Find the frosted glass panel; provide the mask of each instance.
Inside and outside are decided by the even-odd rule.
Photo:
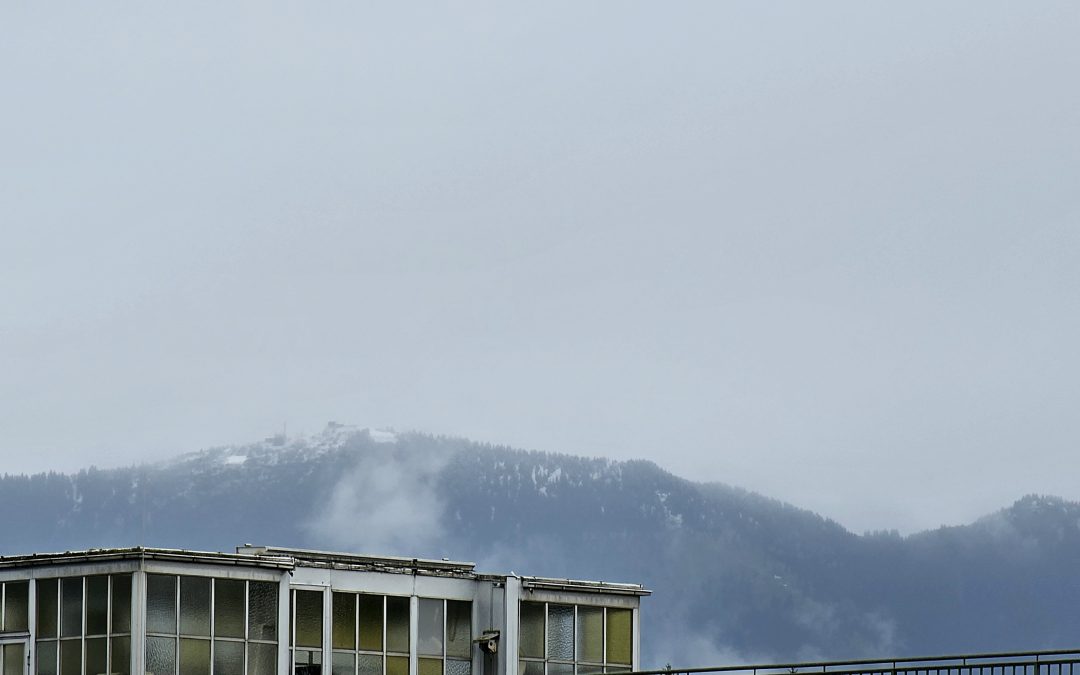
[[[332,630],[333,641],[331,646],[335,649],[355,649],[356,635],[356,595],[349,593],[338,593],[333,593]]]
[[[210,675],[211,657],[211,644],[209,640],[193,639],[182,639],[180,641],[180,675]]]
[[[57,637],[58,628],[58,581],[54,579],[45,579],[37,581],[37,638]]]
[[[383,596],[365,595],[359,595],[359,628],[360,632],[359,643],[359,649],[364,650],[381,651],[383,647]]]
[[[103,635],[107,633],[108,623],[108,599],[109,593],[107,576],[88,576],[86,580],[86,635]],[[97,671],[90,672],[89,654],[87,660],[87,675],[94,675]]]
[[[131,603],[131,575],[115,575],[111,577],[112,589],[112,633],[130,633]],[[123,671],[117,671],[114,667],[114,672],[127,672],[129,666],[125,665]]]
[[[80,636],[82,633],[83,577],[61,579],[61,636]],[[62,662],[61,668],[63,672],[64,667]],[[81,646],[80,648],[80,660],[81,658]]]
[[[409,669],[409,661],[408,657],[398,656],[388,656],[386,660],[386,675],[408,675]]]
[[[424,658],[422,657],[418,659],[418,675],[442,675],[442,660],[437,658]]]
[[[149,675],[172,675],[175,671],[175,639],[159,637],[146,637],[146,670]]]
[[[111,639],[111,667],[110,672],[119,675],[127,675],[130,670],[131,653],[130,650],[130,637],[115,637]]]
[[[470,602],[448,600],[446,604],[446,656],[458,656],[468,659],[471,655],[472,642],[471,623],[472,606]]]
[[[214,633],[216,637],[229,637],[244,638],[245,582],[241,580],[227,579],[214,579]]]
[[[632,610],[626,609],[607,608],[607,663],[625,664],[630,665],[632,660]]]
[[[244,675],[244,643],[218,640],[214,642],[214,675]]]
[[[386,650],[390,652],[398,652],[405,653],[409,651],[409,598],[397,597],[387,597],[386,616],[387,629],[386,627]]]
[[[58,670],[57,647],[57,641],[37,641],[35,649],[37,665],[36,671],[37,675],[57,675]]]
[[[170,576],[147,574],[147,632],[154,633],[176,633],[176,628],[176,577]]]
[[[250,581],[248,590],[249,618],[249,639],[277,640],[277,616],[279,585],[271,582],[260,582]]]
[[[320,675],[322,671],[322,658],[321,651],[303,650],[296,650],[294,653],[294,660],[295,664],[294,671],[295,675]]]
[[[60,641],[60,671],[61,675],[82,675],[82,647],[81,640],[77,639],[73,640]]]
[[[441,657],[443,653],[443,600],[420,598],[418,612],[418,639],[417,650],[418,654]],[[441,675],[441,666],[438,673],[431,673],[421,672],[420,675]]]
[[[334,652],[332,656],[332,675],[354,675],[355,667],[355,655],[351,653]]]
[[[520,628],[519,647],[520,655],[524,657],[544,658],[544,628],[545,608],[543,603],[522,602],[520,608]]]
[[[525,675],[545,675],[543,662],[531,661],[519,663],[519,673],[523,673]]]
[[[463,660],[458,660],[448,659],[446,662],[446,675],[471,675],[471,661]]]
[[[210,637],[210,597],[211,579],[202,577],[182,576],[180,580],[180,631],[181,635],[205,636]],[[181,666],[185,665],[182,657]]]
[[[24,653],[24,644],[20,642],[3,645],[3,675],[24,675],[25,654]]]
[[[368,655],[361,654],[358,658],[358,675],[383,675],[383,671],[382,656]]]
[[[297,646],[314,647],[322,647],[322,615],[323,593],[319,591],[310,591],[296,590],[295,595],[296,610],[295,617],[295,637]]]
[[[603,650],[604,646],[603,635],[604,621],[603,608],[598,607],[578,606],[577,660],[595,663],[603,663]]]
[[[548,639],[547,643],[548,649],[548,658],[570,660],[574,659],[574,607],[570,605],[562,605],[548,604]]]
[[[100,638],[87,638],[85,642],[85,657],[86,663],[85,667],[86,675],[107,675],[108,671],[107,666],[107,638],[102,637]]]
[[[267,644],[249,643],[248,648],[248,666],[247,671],[248,675],[275,675],[277,672],[277,645]]]
[[[4,613],[4,631],[26,631],[28,627],[28,606],[29,586],[28,582],[10,582],[5,584],[6,598]]]

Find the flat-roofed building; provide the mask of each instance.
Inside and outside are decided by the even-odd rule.
[[[590,675],[639,669],[639,600],[650,592],[639,585],[476,572],[473,563],[346,554],[273,547],[241,546],[233,554],[142,547],[0,557],[0,658],[3,675],[287,675]]]

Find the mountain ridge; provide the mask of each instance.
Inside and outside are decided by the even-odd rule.
[[[646,460],[621,461],[515,449],[451,437],[330,425],[312,438],[273,436],[255,443],[221,446],[139,466],[0,477],[0,506],[20,515],[1,526],[4,554],[133,545],[227,550],[242,542],[473,560],[484,568],[549,576],[641,582],[656,592],[642,610],[646,664],[696,665],[735,660],[806,659],[1067,646],[1080,627],[1071,609],[1080,603],[1080,585],[1071,570],[1080,559],[1080,503],[1032,494],[966,525],[943,527],[903,536],[895,532],[852,533],[835,521],[780,500],[721,483],[699,483],[675,475]]]

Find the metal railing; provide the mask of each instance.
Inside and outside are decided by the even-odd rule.
[[[1075,675],[1080,675],[1080,649],[1022,652],[1011,652],[836,661],[760,664],[686,668],[671,668],[637,671],[626,675],[692,675],[708,673],[735,673],[745,675],[778,675],[826,673],[830,675],[1074,675],[1073,668],[1077,666]]]

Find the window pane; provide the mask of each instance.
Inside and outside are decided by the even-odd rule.
[[[358,675],[383,675],[383,665],[381,656],[360,654],[358,657]]]
[[[306,650],[296,650],[294,654],[294,673],[297,675],[320,675],[322,671],[321,660],[321,652]]]
[[[244,638],[244,606],[245,582],[241,580],[223,579],[215,579],[214,584],[214,636]]]
[[[604,667],[599,665],[585,665],[579,664],[577,667],[577,675],[599,675],[604,673]]]
[[[112,633],[130,633],[132,575],[112,575]],[[117,671],[114,666],[114,672],[127,672],[129,666],[125,665],[123,671]]]
[[[523,675],[545,675],[544,666],[544,662],[540,661],[524,661],[519,663],[519,672]]]
[[[172,576],[147,574],[147,632],[156,633],[176,633],[176,577]]]
[[[107,675],[107,638],[102,637],[98,638],[88,638],[85,642],[86,675]]]
[[[108,576],[91,576],[86,578],[86,635],[103,635],[107,633],[108,617]],[[87,660],[87,675],[93,675],[90,671],[89,654]]]
[[[110,673],[118,675],[127,675],[130,671],[131,654],[130,637],[125,636],[111,638],[111,664]]]
[[[354,675],[355,669],[355,655],[351,653],[333,652],[332,675]]]
[[[470,602],[449,600],[446,603],[446,656],[458,656],[468,659],[471,655],[472,646],[471,621],[472,606]]]
[[[38,627],[37,634],[38,638],[56,637],[58,625],[58,584],[56,579],[45,579],[37,581],[37,621]]]
[[[443,653],[443,599],[434,599],[420,598],[418,612],[418,635],[417,654],[442,657]],[[438,673],[429,673],[421,672],[420,675],[441,675],[441,665]]]
[[[402,656],[388,656],[386,659],[386,675],[408,675],[409,671],[409,658]]]
[[[247,671],[248,675],[275,675],[277,672],[277,646],[270,644],[248,643],[248,664]]]
[[[574,656],[574,606],[549,604],[548,609],[548,636],[547,645],[548,651],[547,656],[551,659],[559,659],[572,660]]]
[[[409,608],[410,600],[406,597],[387,597],[386,614],[386,651],[391,652],[407,653],[409,649]]]
[[[36,671],[37,675],[57,675],[57,667],[58,663],[57,654],[57,641],[38,641],[36,645]]]
[[[334,592],[333,597],[333,622],[332,626],[333,636],[333,649],[355,649],[356,635],[356,594]],[[337,666],[335,662],[334,667],[336,672]]]
[[[78,636],[82,634],[83,577],[62,578],[61,583],[62,602],[61,607],[61,636]],[[63,659],[61,659],[61,670],[64,671]],[[81,646],[80,648],[80,660],[81,658]]]
[[[296,626],[295,633],[297,646],[322,647],[322,617],[323,595],[322,591],[314,591],[296,590],[295,595],[295,616]]]
[[[520,629],[519,646],[520,656],[535,658],[544,658],[544,617],[545,607],[543,603],[529,602],[522,602],[520,608]]]
[[[424,658],[422,657],[418,659],[418,675],[443,675],[442,670],[442,659],[434,658]]]
[[[211,657],[210,640],[192,639],[181,638],[179,653],[180,658],[179,662],[181,675],[210,675]]]
[[[25,665],[24,644],[20,642],[3,645],[3,675],[23,675],[25,671]]]
[[[363,650],[382,651],[383,647],[383,596],[367,595],[359,595],[359,648]],[[379,674],[381,675],[381,664]]]
[[[471,661],[448,659],[446,662],[446,675],[471,675]]]
[[[26,631],[28,627],[28,606],[29,582],[10,582],[5,584],[6,596],[4,615],[4,631]]]
[[[211,579],[202,577],[182,576],[180,580],[180,633],[184,635],[205,636],[210,636],[210,597]],[[181,669],[184,670],[183,643],[181,643]],[[209,649],[207,642],[207,654]]]
[[[250,581],[249,586],[249,597],[248,601],[249,609],[248,621],[249,629],[249,639],[277,640],[277,622],[279,584],[271,582],[262,582]]]
[[[175,649],[175,638],[146,637],[146,669],[147,675],[174,675],[176,662]]]
[[[64,640],[60,642],[60,671],[61,675],[82,675],[82,646],[80,638],[73,640]]]
[[[632,610],[626,609],[607,608],[607,661],[610,663],[630,665],[632,660]]]
[[[577,656],[577,660],[595,663],[603,663],[603,607],[578,606]]]
[[[561,663],[549,662],[547,668],[548,675],[574,675],[574,665],[569,663]]]
[[[218,640],[214,645],[214,675],[244,675],[244,643]]]

